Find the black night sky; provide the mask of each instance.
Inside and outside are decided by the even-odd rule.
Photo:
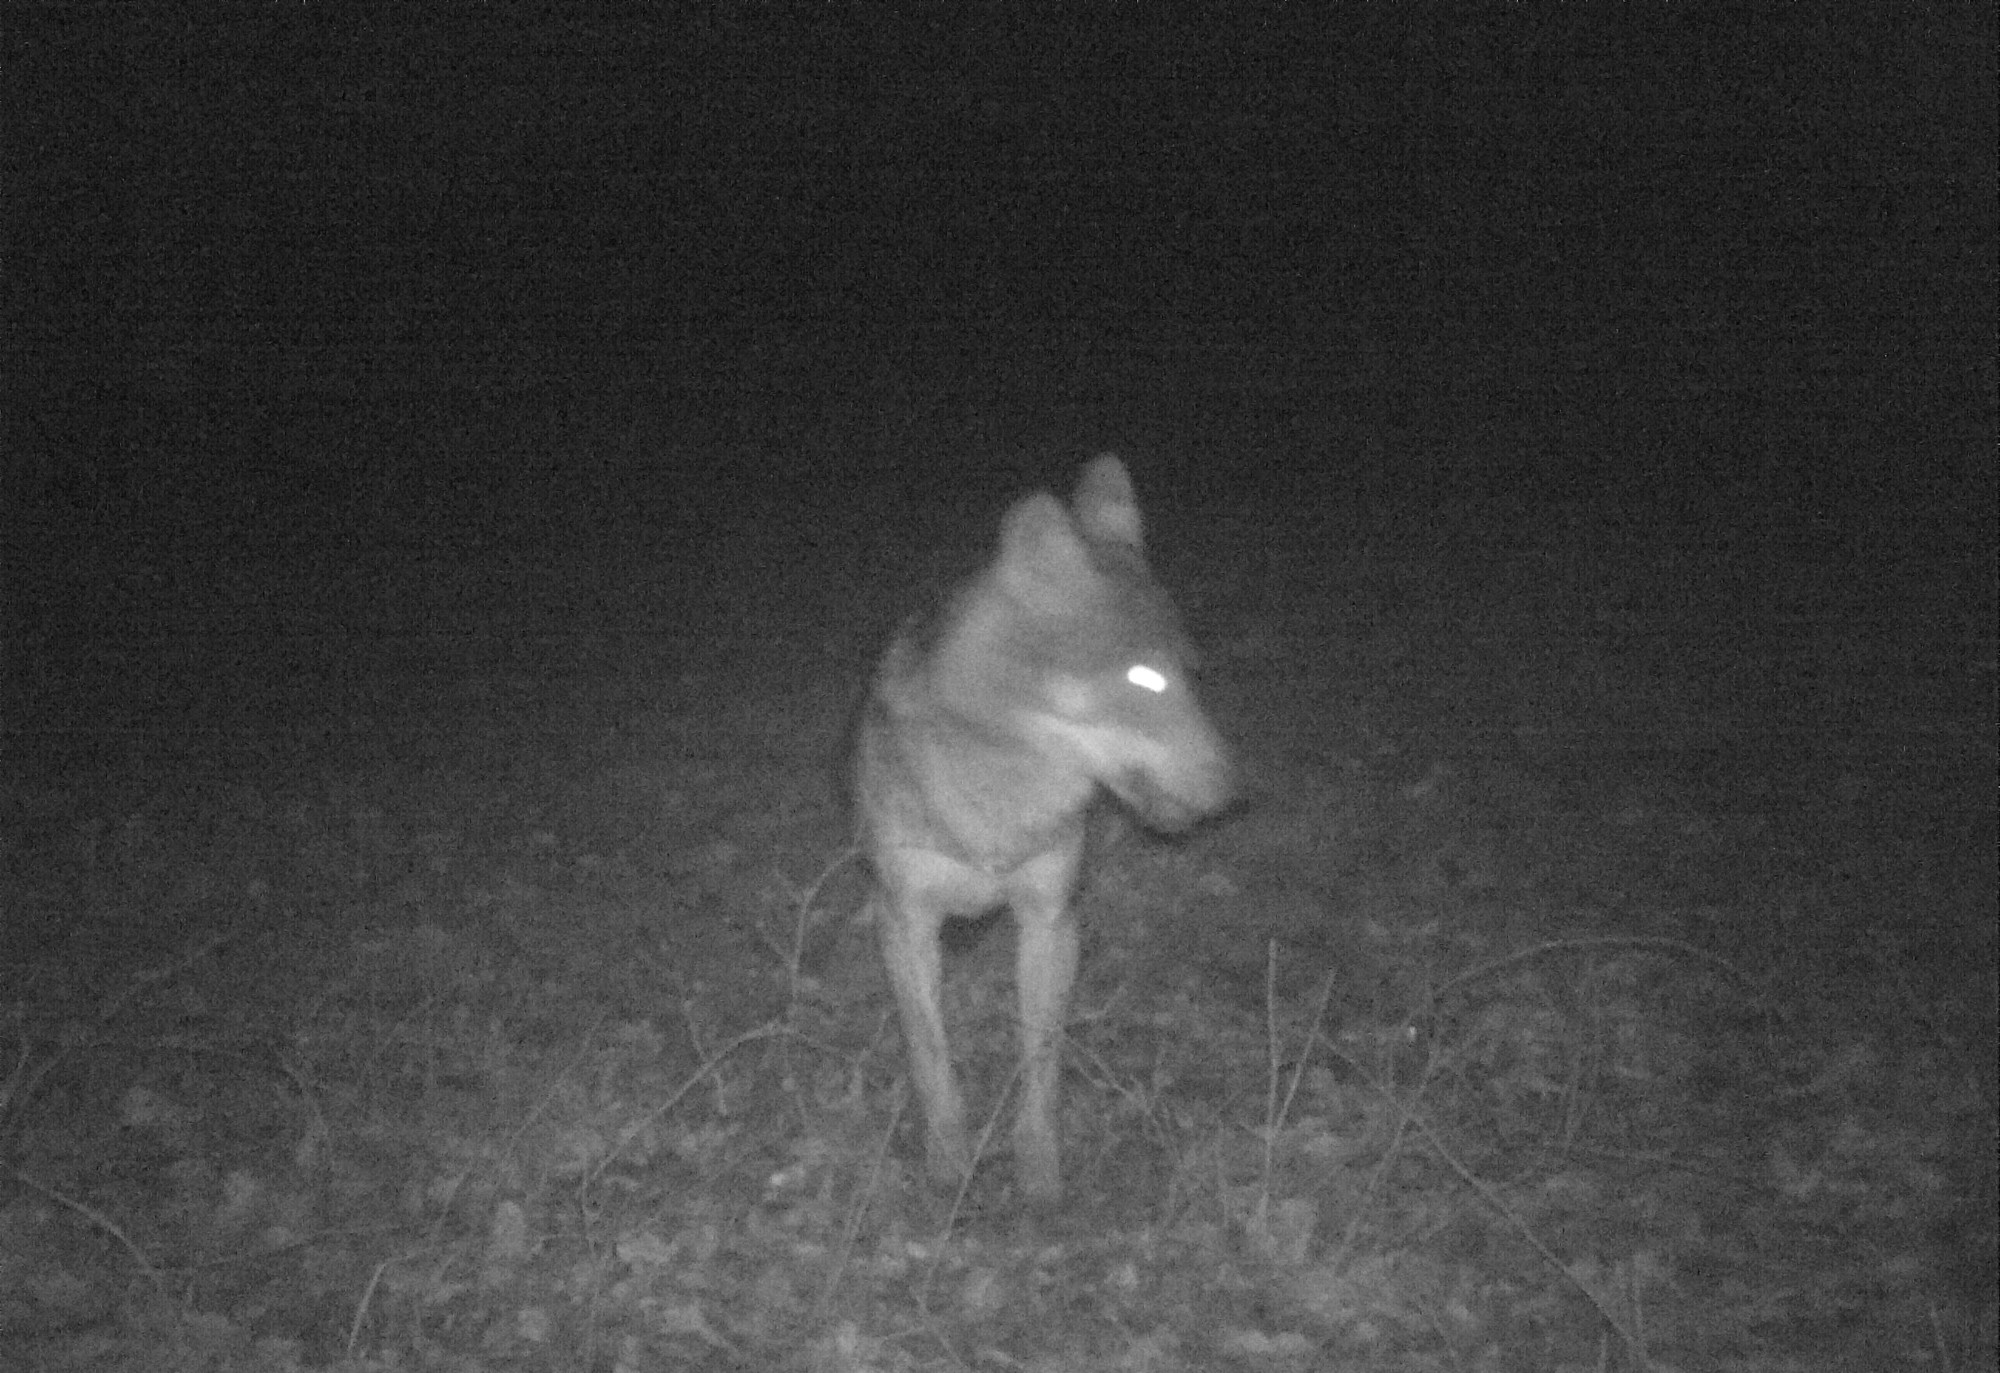
[[[452,17],[360,23],[305,5],[221,25],[83,6],[16,25],[10,41],[8,441],[30,502],[63,530],[222,554],[317,533],[367,542],[544,522],[656,521],[681,502],[843,504],[877,487],[1010,485],[1094,447],[1143,449],[1191,489],[1281,501],[1598,500],[1765,509],[1781,520],[1904,501],[1955,511],[1992,499],[1994,210],[1992,60],[1981,36],[1932,11],[1728,16],[1707,7],[1626,20],[1582,10],[1457,22],[1377,11],[1247,10],[1220,29],[1169,18],[1058,23],[980,7],[924,24],[784,7],[723,7],[634,29]]]

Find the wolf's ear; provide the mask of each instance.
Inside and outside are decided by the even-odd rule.
[[[1083,468],[1072,502],[1079,525],[1089,539],[1126,545],[1135,551],[1141,550],[1142,528],[1133,485],[1122,461],[1108,452],[1092,460]]]
[[[1088,587],[1095,575],[1089,554],[1068,511],[1053,495],[1043,492],[1022,499],[1008,512],[1003,524],[997,572],[1001,583],[1014,598],[1039,613],[1059,614],[1076,606],[1082,588]]]

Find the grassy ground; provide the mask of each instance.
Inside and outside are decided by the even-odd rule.
[[[1207,652],[1206,698],[1255,778],[1241,811],[1175,847],[1107,822],[1084,896],[1087,941],[1065,1085],[1066,1212],[1031,1220],[996,1166],[955,1199],[922,1189],[899,1040],[866,932],[835,777],[844,726],[873,654],[921,582],[982,556],[991,508],[850,510],[804,489],[622,525],[381,552],[306,539],[296,553],[216,562],[183,551],[66,557],[16,665],[0,865],[0,1364],[98,1369],[1972,1369],[1993,1366],[1994,1320],[1994,678],[1989,565],[1889,511],[1834,527],[1670,518],[1612,507],[1299,510],[1226,492],[1149,503],[1158,564]],[[1009,1082],[1005,924],[955,941],[951,1014],[979,1101],[1000,1108]]]

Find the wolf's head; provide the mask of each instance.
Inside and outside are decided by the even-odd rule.
[[[1142,524],[1129,474],[1118,458],[1106,454],[1086,465],[1069,508],[1045,492],[1025,498],[1007,514],[989,585],[1000,592],[991,643],[1015,673],[1014,690],[1042,738],[1127,804],[1148,826],[1171,833],[1225,807],[1234,787],[1228,750],[1198,704],[1191,678],[1193,655],[1171,602],[1150,574],[1142,554]]]

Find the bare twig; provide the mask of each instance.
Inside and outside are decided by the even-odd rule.
[[[1437,1156],[1492,1209],[1516,1231],[1544,1261],[1587,1299],[1609,1329],[1615,1333],[1642,1369],[1653,1366],[1645,1352],[1641,1336],[1618,1319],[1601,1298],[1575,1276],[1561,1260],[1491,1186],[1460,1161],[1424,1118],[1413,1109],[1408,1114],[1409,1121],[1436,1152]]]
[[[1659,949],[1713,964],[1756,993],[1760,1004],[1769,1004],[1758,981],[1718,955],[1681,940],[1663,936],[1609,935],[1569,938],[1538,943],[1475,966],[1449,979],[1430,994],[1428,1001],[1433,1007],[1459,986],[1516,964],[1554,955],[1618,947]]]
[[[768,1022],[731,1038],[697,1066],[684,1082],[663,1101],[624,1129],[618,1138],[584,1177],[581,1188],[585,1193],[632,1141],[648,1130],[657,1119],[675,1108],[681,1100],[703,1080],[713,1074],[724,1060],[746,1045],[779,1037],[789,1032],[778,1022]]]
[[[111,1219],[87,1204],[46,1185],[8,1164],[5,1171],[23,1185],[80,1216],[115,1239],[133,1258],[139,1269],[163,1299],[167,1294],[164,1275],[155,1267],[136,1243]]]
[[[881,1144],[872,1161],[867,1181],[858,1199],[851,1205],[838,1242],[835,1247],[827,1278],[814,1307],[812,1324],[817,1325],[830,1305],[845,1271],[862,1220],[879,1186],[895,1134],[907,1104],[908,1084],[905,1080],[899,1084],[889,1124],[883,1133]]]

